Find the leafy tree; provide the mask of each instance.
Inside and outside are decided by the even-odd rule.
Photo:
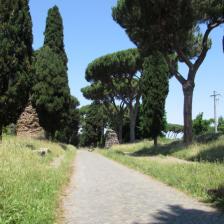
[[[152,137],[150,131],[149,133],[149,128],[145,125],[144,120],[144,114],[143,105],[141,102],[139,109],[139,110],[136,121],[136,140],[143,140]],[[163,129],[162,132],[166,132],[167,130],[167,125],[168,127],[166,115],[165,113],[163,120],[163,124],[162,125]],[[125,119],[125,124],[126,130],[130,130],[126,127],[128,122],[129,125],[129,120]],[[162,134],[161,135],[162,137]]]
[[[63,142],[67,144],[72,144],[77,146],[78,144],[78,133],[80,121],[80,116],[79,109],[77,108],[79,105],[79,101],[75,97],[71,97],[69,111],[66,115],[66,118],[64,118],[63,127],[59,130],[56,131],[56,135],[55,138],[61,142]]]
[[[164,125],[165,107],[165,101],[168,94],[168,88],[169,70],[164,58],[162,54],[158,53],[146,58],[143,65],[143,74],[141,87],[142,91],[143,98],[142,103],[143,101],[143,128],[149,132],[154,141],[154,145],[157,146],[157,139],[160,134],[161,136],[161,131],[165,129]]]
[[[224,23],[224,5],[222,0],[169,0],[165,1],[143,0],[118,0],[117,6],[113,8],[113,18],[124,28],[131,39],[141,51],[144,55],[150,55],[155,51],[161,51],[166,57],[171,71],[183,87],[184,99],[184,140],[186,144],[190,144],[192,141],[192,106],[193,94],[197,72],[204,60],[211,46],[211,42],[209,40],[210,33],[217,27]],[[167,56],[172,53],[175,54],[178,60],[186,64],[189,70],[186,79],[173,65],[176,60],[171,60]],[[201,25],[205,25],[205,31],[201,33],[200,29]]]
[[[33,88],[33,94],[32,98],[40,117],[40,121],[50,137],[54,138],[55,137],[60,140],[70,143],[75,139],[75,135],[78,131],[78,112],[76,108],[78,105],[78,101],[70,95],[70,90],[68,85],[67,64],[68,61],[64,46],[63,22],[58,7],[54,6],[53,8],[49,9],[46,24],[44,46],[37,54],[34,64],[36,76],[36,81]],[[57,135],[54,134],[57,130]]]
[[[29,91],[29,78],[32,50],[32,43],[33,39],[32,34],[32,23],[27,0],[12,0],[10,1],[0,0],[0,70],[0,138],[0,143],[2,138],[2,127],[11,123],[15,123],[27,102]]]
[[[219,117],[218,122],[218,131],[224,134],[224,118],[223,117]]]
[[[113,99],[120,102],[127,107],[129,111],[130,125],[130,141],[133,142],[135,141],[135,132],[136,120],[140,102],[141,94],[139,86],[139,81],[141,73],[142,67],[142,60],[140,55],[137,49],[129,49],[127,50],[121,51],[101,57],[93,61],[88,67],[86,71],[86,77],[87,81],[94,82],[101,81],[103,86],[113,94]],[[111,102],[115,107],[115,102]]]
[[[210,127],[210,126],[212,122],[211,120],[207,120],[203,119],[203,113],[200,113],[200,115],[199,113],[193,121],[193,131],[194,135],[197,135],[195,136],[203,134],[209,131]]]
[[[34,66],[35,70],[35,83],[32,89],[32,101],[37,110],[40,120],[41,125],[46,131],[49,135],[49,137],[54,137],[56,130],[60,130],[63,125],[68,114],[69,109],[71,100],[69,86],[68,88],[67,72],[63,62],[60,57],[56,54],[48,47],[42,47],[37,54],[36,59]]]
[[[103,111],[110,119],[110,127],[115,130],[118,134],[119,142],[122,143],[123,141],[123,129],[124,117],[127,110],[127,109],[123,100],[116,101],[117,99],[118,92],[120,91],[120,86],[116,84],[116,81],[114,84],[113,89],[109,88],[105,85],[103,85],[101,81],[97,81],[99,82],[95,82],[89,86],[86,87],[81,90],[85,98],[89,99],[90,100],[97,101],[103,104]]]
[[[136,139],[141,140],[149,138],[150,134],[146,129],[145,131],[144,119],[144,115],[143,106],[141,102],[139,109],[139,112],[137,116],[136,123]]]
[[[47,46],[53,50],[53,52],[60,56],[61,60],[62,59],[64,63],[67,69],[67,63],[68,61],[66,53],[64,47],[64,38],[63,27],[63,23],[61,15],[57,6],[52,7],[54,8],[49,9],[47,18],[45,31],[44,33],[45,37],[44,42],[44,46]]]
[[[106,126],[106,117],[103,112],[103,107],[101,103],[94,101],[91,105],[85,106],[80,109],[81,119],[81,126],[80,145],[85,147],[88,146],[94,146],[94,147],[103,145],[104,137],[104,129]]]

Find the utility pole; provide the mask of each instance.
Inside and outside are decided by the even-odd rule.
[[[215,133],[218,133],[218,128],[217,113],[217,107],[218,97],[222,95],[218,94],[215,90],[213,93],[213,95],[209,96],[214,98],[214,119]]]

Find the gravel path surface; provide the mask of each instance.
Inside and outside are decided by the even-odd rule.
[[[219,213],[213,209],[189,197],[184,194],[157,181],[151,178],[129,169],[105,158],[98,154],[84,151],[79,151],[75,163],[75,171],[63,202],[64,214],[64,224],[224,224],[224,213]]]

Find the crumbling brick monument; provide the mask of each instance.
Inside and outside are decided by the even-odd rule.
[[[116,132],[110,129],[108,131],[107,129],[106,136],[105,147],[108,149],[112,147],[114,145],[118,145],[119,143],[118,137]]]
[[[17,126],[16,130],[17,136],[25,137],[40,138],[44,138],[44,130],[40,125],[38,115],[35,109],[32,105],[31,102],[29,102],[23,113],[20,116],[20,117],[17,122]]]

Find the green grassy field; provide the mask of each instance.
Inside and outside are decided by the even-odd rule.
[[[110,150],[98,150],[98,152],[105,156],[121,163],[129,167],[137,170],[147,175],[150,175],[167,184],[181,190],[190,195],[206,202],[212,202],[220,207],[224,207],[224,162],[223,164],[224,156],[224,139],[222,136],[219,140],[206,144],[194,144],[187,149],[181,142],[162,141],[161,145],[157,148],[153,147],[152,142],[146,141],[134,144],[117,146],[114,147]]]
[[[55,223],[56,217],[56,211],[59,205],[59,196],[63,187],[69,180],[71,165],[75,155],[75,148],[72,146],[62,145],[45,141],[11,138],[5,137],[0,147],[0,224],[38,224],[42,223],[47,224],[51,224]],[[46,157],[42,157],[34,151],[44,147],[47,148],[51,151]]]

